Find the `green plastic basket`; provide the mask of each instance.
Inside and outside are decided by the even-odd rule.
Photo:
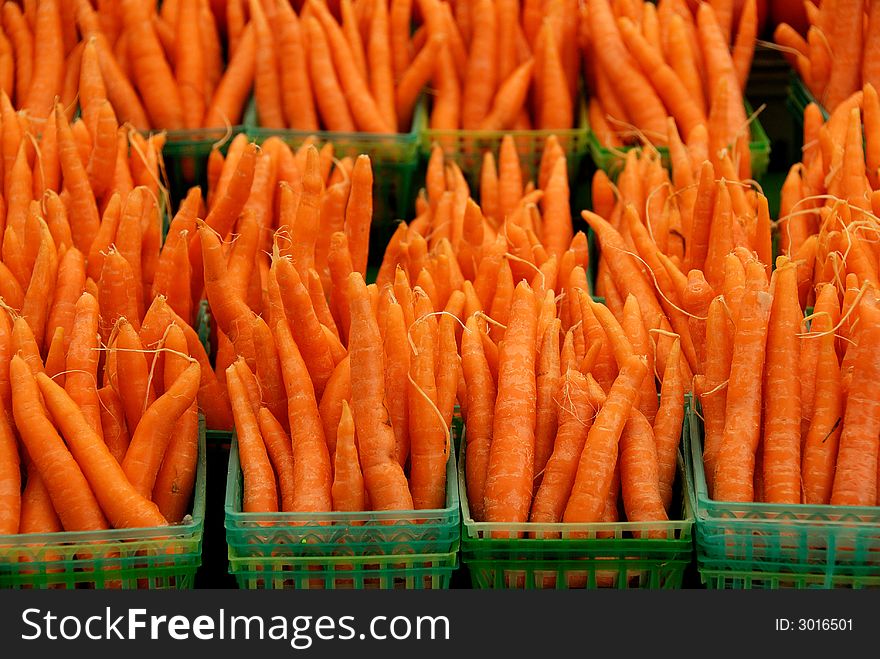
[[[207,191],[207,169],[208,157],[216,144],[224,154],[232,139],[244,130],[242,126],[234,126],[229,130],[222,128],[208,128],[189,130],[173,130],[165,131],[166,139],[162,154],[173,209],[186,195],[188,190],[195,185],[200,186],[204,195]]]
[[[719,584],[718,572],[728,572],[732,576],[748,574],[759,580],[766,574],[766,584],[782,584],[772,575],[783,574],[792,585],[821,583],[826,587],[874,583],[880,586],[880,507],[849,507],[825,505],[749,503],[737,503],[718,501],[709,498],[702,459],[702,423],[695,410],[688,408],[686,418],[685,451],[695,490],[698,568],[706,571],[704,579],[713,579]]]
[[[840,588],[855,589],[880,588],[880,575],[840,575],[834,576],[821,573],[780,571],[765,571],[731,570],[725,565],[712,562],[700,563],[699,569],[701,578],[706,587],[710,589],[754,589],[759,590],[796,589],[823,589]]]
[[[816,103],[822,113],[823,117],[826,121],[829,117],[827,110],[819,103],[800,77],[794,72],[792,72],[788,86],[788,91],[786,99],[786,106],[800,128],[803,129],[803,117],[806,107],[811,103]]]
[[[206,455],[204,418],[199,419],[199,456],[192,511],[181,524],[162,528],[127,529],[0,536],[0,588],[25,589],[188,589],[193,587],[197,569],[201,566],[206,494]]]
[[[616,178],[625,163],[626,155],[630,150],[643,148],[638,146],[616,147],[607,147],[601,144],[596,133],[589,129],[588,136],[589,150],[596,167],[605,171],[612,179]],[[751,139],[749,146],[751,156],[752,178],[758,180],[766,173],[769,166],[771,145],[768,137],[758,118],[754,118],[751,124]],[[660,154],[664,166],[670,168],[668,148],[664,146],[655,147]],[[751,116],[753,110],[747,102],[745,106],[747,116]]]
[[[391,572],[418,568],[423,563],[429,563],[440,569],[453,569],[448,557],[457,551],[460,537],[460,510],[455,456],[452,451],[447,466],[447,484],[446,507],[434,510],[302,513],[246,513],[242,511],[242,478],[237,441],[233,436],[230,452],[226,494],[225,525],[230,558],[230,570],[238,578],[240,573],[261,572],[261,579],[268,572],[279,572],[266,587],[278,581],[296,583],[298,569],[323,572],[325,581],[333,579],[333,574],[352,565],[364,570],[381,571],[386,568]],[[238,582],[251,588],[249,578]],[[378,560],[377,557],[393,557],[393,560]]]
[[[409,219],[412,213],[414,201],[414,180],[419,163],[418,134],[416,127],[420,124],[420,116],[424,111],[423,103],[416,106],[412,129],[407,133],[385,134],[373,133],[285,130],[260,128],[255,105],[252,101],[245,115],[244,126],[247,136],[259,143],[272,136],[280,137],[295,150],[310,138],[316,138],[319,144],[333,142],[335,158],[353,157],[366,153],[371,159],[373,175],[373,229],[370,244],[384,246],[392,232],[397,220]],[[376,256],[381,260],[381,252]]]
[[[692,561],[693,549],[692,535],[693,515],[688,486],[680,486],[682,520],[636,523],[630,522],[574,524],[556,523],[498,523],[476,522],[472,519],[467,501],[464,457],[459,462],[459,487],[462,493],[462,562],[468,568],[473,587],[483,589],[573,589],[614,588],[673,589],[681,587],[685,571]],[[665,538],[637,539],[633,533],[660,530]],[[680,477],[686,473],[679,455]],[[523,537],[498,538],[494,534]]]
[[[546,139],[552,135],[556,136],[566,155],[568,172],[572,187],[572,199],[575,198],[574,185],[579,179],[579,172],[588,150],[588,127],[585,104],[579,104],[578,127],[559,130],[521,130],[499,131],[465,130],[438,130],[429,128],[427,110],[417,118],[421,121],[420,142],[423,159],[427,159],[435,142],[443,147],[445,157],[455,162],[460,168],[467,181],[473,197],[478,198],[480,173],[484,152],[491,151],[497,159],[502,139],[507,135],[513,136],[523,170],[528,180],[536,181]]]
[[[359,555],[322,557],[245,557],[239,556],[230,546],[229,555],[230,570],[241,589],[359,589],[400,589],[417,590],[449,588],[452,575],[458,566],[458,549],[456,545],[450,553],[430,554]]]

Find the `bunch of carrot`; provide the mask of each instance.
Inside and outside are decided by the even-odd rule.
[[[738,304],[719,295],[711,301],[706,320],[706,374],[696,379],[696,390],[701,400],[705,431],[703,459],[710,496],[723,501],[876,506],[877,502],[878,446],[880,442],[880,393],[876,385],[880,367],[877,350],[880,339],[880,312],[876,288],[866,287],[847,307],[833,284],[820,285],[813,311],[805,320],[798,297],[797,264],[781,255],[769,283],[763,264],[753,260],[747,264],[745,282]]]
[[[430,113],[430,128],[440,130],[520,130],[541,129],[560,130],[573,128],[580,73],[580,61],[577,42],[578,4],[577,0],[526,0],[521,4],[514,0],[484,0],[448,3],[438,0],[419,0],[418,5],[423,21],[412,41],[425,43],[413,61],[412,70],[418,62],[424,67],[423,77],[434,92]]]
[[[254,92],[259,122],[262,127],[315,131],[322,128],[328,131],[386,133],[410,130],[414,107],[434,65],[431,49],[424,48],[418,66],[410,67],[412,42],[410,36],[411,2],[402,0],[344,0],[338,4],[338,12],[335,16],[325,2],[313,0],[304,4],[298,17],[287,0],[230,0],[226,9],[235,15],[229,22],[229,36],[234,62],[244,48],[250,48],[254,57]],[[246,24],[241,17],[246,13],[250,16]]]
[[[552,289],[542,298],[524,280],[516,286],[510,313],[497,350],[486,350],[486,323],[479,315],[469,316],[462,340],[462,361],[467,388],[465,457],[468,501],[475,520],[494,522],[584,523],[621,521],[644,522],[668,520],[671,508],[684,401],[683,357],[676,340],[663,376],[661,403],[658,410],[649,334],[634,296],[628,299],[626,316],[620,324],[603,305],[593,301],[583,289],[575,288],[566,293],[581,320],[564,333]]]
[[[467,316],[481,309],[503,324],[516,282],[526,279],[542,291],[557,287],[563,291],[572,284],[587,289],[588,247],[585,233],[573,233],[566,157],[557,139],[551,135],[546,142],[536,182],[526,182],[513,138],[507,134],[502,140],[498,154],[498,165],[494,153],[485,152],[480,179],[481,206],[474,201],[461,171],[456,164],[445,159],[442,148],[435,144],[427,167],[426,186],[417,203],[416,218],[408,224],[400,224],[386,249],[377,277],[380,286],[393,280],[396,268],[400,265],[411,280],[428,293],[438,311],[444,308],[455,290],[464,291]]]
[[[109,346],[100,339],[101,301],[88,291],[79,291],[67,310],[71,331],[57,330],[48,349],[42,351],[25,317],[9,313],[0,314],[0,493],[0,535],[164,526],[182,521],[190,508],[198,456],[199,432],[198,395],[201,376],[200,362],[190,356],[192,343],[182,325],[145,323],[138,330],[125,316],[116,320]],[[71,290],[77,287],[73,271],[61,283]]]
[[[876,38],[880,25],[880,10],[875,3],[865,0],[805,0],[804,5],[809,26],[804,36],[786,23],[777,24],[773,38],[784,55],[821,106],[830,112],[868,83],[880,88],[880,45]]]
[[[449,428],[461,379],[454,318],[435,316],[432,302],[418,286],[412,288],[401,270],[393,283],[382,287],[364,284],[372,200],[372,170],[367,156],[326,168],[316,145],[307,142],[295,155],[281,141],[265,142],[258,155],[253,145],[232,143],[224,164],[239,170],[247,158],[258,172],[277,165],[277,179],[254,174],[244,207],[233,215],[236,240],[224,242],[233,225],[219,221],[221,200],[199,226],[197,240],[204,276],[204,287],[221,340],[215,368],[225,379],[241,452],[245,510],[315,512],[337,510],[435,509],[445,507]],[[229,200],[238,181],[232,181],[224,199]],[[268,240],[271,260],[259,246]],[[463,293],[457,293],[459,309],[463,307]],[[238,152],[239,164],[227,165]]]
[[[694,333],[705,318],[706,305],[716,291],[726,290],[731,284],[726,268],[756,255],[769,271],[772,255],[771,221],[766,197],[746,182],[738,180],[730,154],[721,149],[711,160],[705,150],[683,145],[670,119],[668,143],[672,168],[671,180],[655,150],[630,151],[615,185],[599,170],[592,181],[594,213],[584,216],[595,232],[601,249],[596,276],[596,292],[618,318],[622,317],[625,297],[631,293],[637,295],[644,309],[651,309],[650,327],[672,330],[678,335],[692,373],[701,373],[704,348]],[[661,353],[668,349],[668,341],[661,341],[658,346]]]
[[[667,117],[674,117],[679,133],[687,144],[708,144],[712,150],[725,146],[734,154],[742,179],[749,178],[749,119],[745,113],[743,93],[751,64],[757,32],[757,12],[754,0],[745,2],[735,30],[732,25],[733,0],[716,3],[699,3],[695,17],[684,0],[662,0],[656,4],[634,0],[611,3],[607,0],[589,0],[582,11],[580,36],[585,57],[585,69],[591,93],[589,113],[591,127],[605,147],[618,147],[634,141],[665,145],[667,138]]]
[[[880,209],[880,100],[874,86],[869,84],[839,104],[825,122],[817,104],[809,104],[804,113],[804,146],[802,162],[793,165],[782,187],[780,205],[779,231],[781,251],[799,263],[799,286],[802,306],[812,306],[818,284],[826,282],[834,284],[842,295],[848,289],[858,290],[864,283],[880,289],[880,251],[877,247],[876,234]]]

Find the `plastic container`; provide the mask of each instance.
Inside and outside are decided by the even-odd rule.
[[[469,571],[473,587],[505,589],[569,589],[618,588],[672,589],[681,587],[685,571],[692,561],[693,547],[692,536],[693,516],[689,485],[677,487],[681,497],[681,520],[641,523],[628,522],[575,524],[499,523],[474,522],[467,501],[464,461],[462,457],[459,467],[459,488],[462,493],[462,561]],[[636,538],[633,534],[641,531],[660,531],[664,537],[648,539]],[[519,537],[503,538],[491,537],[500,532]],[[686,472],[680,467],[680,476]]]
[[[762,582],[767,588],[788,585],[795,587],[831,587],[874,584],[880,587],[880,507],[851,507],[824,505],[749,503],[722,502],[711,499],[708,494],[702,459],[702,423],[694,410],[689,408],[686,417],[686,452],[695,491],[698,565],[706,583],[726,584],[729,577],[738,584]],[[743,575],[751,576],[743,581]]]
[[[200,438],[199,455],[192,510],[181,524],[168,527],[0,536],[0,588],[26,589],[188,589],[194,586],[195,574],[201,564],[206,494],[206,452],[204,419],[200,417],[199,430]]]
[[[411,590],[444,589],[449,587],[452,574],[458,567],[458,551],[457,546],[449,553],[430,554],[360,555],[323,557],[262,556],[240,557],[231,547],[229,553],[230,568],[240,589],[386,589],[407,589]]]
[[[174,209],[185,196],[190,187],[199,184],[204,194],[207,189],[207,167],[208,157],[216,144],[223,153],[233,138],[244,130],[242,126],[233,126],[228,130],[224,128],[208,128],[189,130],[175,130],[165,131],[166,139],[162,154],[171,199]]]
[[[339,584],[352,577],[351,570],[360,571],[360,578],[378,579],[379,584],[397,583],[402,578],[432,575],[438,577],[453,570],[460,537],[460,516],[458,487],[454,451],[447,464],[447,492],[445,508],[435,510],[304,513],[242,513],[242,479],[237,442],[233,436],[227,478],[225,524],[231,571],[243,587],[253,587],[256,572],[267,588],[281,582],[287,587],[304,587],[298,573],[308,569],[310,580],[317,571],[325,586],[331,582]],[[443,578],[430,586],[442,588]],[[266,582],[266,573],[274,575]]]
[[[826,121],[829,117],[827,110],[820,104],[819,104],[814,96],[797,73],[792,72],[790,78],[788,86],[788,92],[786,100],[786,105],[801,130],[803,127],[803,119],[804,111],[809,103],[817,103],[822,113],[823,117]]]
[[[521,130],[499,131],[461,130],[437,130],[428,128],[427,111],[419,117],[423,122],[420,132],[420,141],[422,156],[426,160],[430,155],[432,145],[437,141],[444,149],[445,157],[457,163],[469,184],[472,195],[477,199],[479,192],[479,178],[484,153],[489,150],[496,156],[496,165],[501,142],[505,135],[511,135],[514,139],[526,180],[536,181],[546,139],[554,134],[565,151],[570,182],[578,181],[581,166],[588,152],[588,125],[585,105],[580,104],[578,118],[578,126],[572,129],[554,130]],[[576,191],[572,189],[573,200]]]
[[[284,130],[260,128],[254,103],[252,103],[245,115],[245,130],[248,136],[259,143],[272,136],[280,137],[295,150],[310,138],[317,139],[319,146],[329,141],[334,144],[334,156],[339,159],[348,156],[354,158],[362,154],[370,156],[373,174],[373,222],[375,235],[371,237],[371,244],[385,244],[396,219],[410,219],[414,202],[414,178],[419,165],[418,136],[417,126],[421,123],[420,116],[424,109],[421,103],[416,108],[412,129],[407,133],[384,134],[374,133]],[[383,239],[380,243],[375,243],[372,238]]]
[[[612,179],[616,178],[625,163],[626,153],[632,149],[641,148],[636,146],[618,147],[606,147],[600,143],[598,137],[593,131],[589,130],[588,140],[590,153],[597,168],[604,170]],[[754,118],[751,124],[751,139],[749,146],[751,156],[752,178],[758,180],[766,173],[769,165],[771,145],[768,137],[758,118]],[[664,146],[655,147],[660,154],[665,167],[670,168],[668,149]],[[751,107],[746,103],[746,116],[751,116],[753,112]]]

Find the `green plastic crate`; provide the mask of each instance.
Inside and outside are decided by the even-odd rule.
[[[230,570],[241,589],[359,589],[398,589],[417,590],[449,588],[452,575],[458,566],[458,549],[456,545],[451,552],[435,554],[358,555],[323,557],[241,557],[230,546],[229,555]]]
[[[737,503],[717,501],[709,498],[702,459],[702,423],[695,410],[689,407],[686,417],[685,451],[695,490],[698,568],[706,571],[703,579],[720,583],[717,573],[730,573],[731,578],[744,574],[752,575],[754,583],[767,575],[766,584],[782,583],[772,575],[785,574],[792,584],[822,584],[827,587],[874,583],[880,586],[880,507],[849,507],[825,505],[749,503]]]
[[[625,163],[626,155],[629,150],[643,148],[638,146],[616,147],[606,147],[601,144],[596,133],[589,129],[588,141],[590,154],[595,165],[606,172],[612,179],[616,178]],[[752,178],[758,180],[768,171],[771,146],[768,136],[757,117],[751,124],[751,139],[749,146],[751,156]],[[668,148],[664,146],[653,147],[660,153],[664,167],[670,168]],[[750,117],[753,111],[750,105],[745,103],[746,115]]]
[[[497,159],[502,139],[507,135],[513,136],[526,180],[536,181],[546,139],[552,135],[556,136],[566,155],[568,172],[572,187],[572,200],[575,196],[574,184],[579,180],[580,169],[588,151],[588,128],[585,105],[580,104],[578,126],[570,129],[554,130],[520,130],[498,131],[470,130],[438,130],[429,128],[427,110],[418,117],[421,122],[419,141],[423,159],[429,158],[433,144],[438,143],[443,147],[445,157],[455,162],[460,168],[470,188],[472,196],[478,199],[480,173],[484,152],[491,151]]]
[[[233,126],[228,130],[224,128],[208,128],[188,130],[173,130],[165,131],[166,139],[162,154],[172,207],[175,208],[194,184],[200,186],[204,195],[207,191],[207,168],[208,158],[212,150],[217,145],[224,154],[233,138],[244,130],[242,126]]]
[[[199,429],[200,445],[192,511],[180,525],[157,528],[26,534],[0,536],[0,588],[25,589],[188,589],[193,587],[197,569],[201,566],[206,494],[206,454],[204,418],[200,418]]]
[[[414,180],[419,163],[418,138],[417,126],[421,123],[420,117],[424,110],[423,103],[416,106],[412,129],[407,133],[384,134],[374,133],[285,130],[260,128],[255,103],[252,102],[245,114],[244,126],[247,136],[259,143],[272,136],[280,137],[295,150],[311,137],[317,139],[319,146],[329,141],[333,143],[335,158],[353,157],[363,154],[370,156],[373,173],[373,228],[370,245],[384,245],[390,237],[397,220],[408,220],[413,212],[414,196]],[[381,252],[377,256],[381,260]]]
[[[803,129],[803,117],[806,107],[811,103],[816,103],[822,113],[823,117],[826,121],[829,117],[827,110],[819,103],[800,77],[794,72],[792,72],[788,86],[788,91],[786,101],[786,105],[799,127]]]
[[[464,462],[463,456],[459,462],[459,488],[462,493],[462,562],[468,569],[474,587],[484,589],[570,589],[617,588],[672,589],[681,587],[685,571],[692,561],[693,550],[692,529],[694,519],[688,485],[680,486],[682,520],[636,523],[630,522],[574,524],[502,523],[474,522],[467,501]],[[634,538],[633,532],[661,531],[665,538]],[[491,536],[500,533],[523,537],[501,538]],[[680,467],[680,476],[687,473]]]
[[[418,570],[436,569],[435,576],[455,568],[450,559],[457,551],[460,538],[460,510],[455,456],[452,451],[447,466],[447,492],[445,508],[433,510],[302,513],[243,513],[242,508],[243,481],[236,438],[233,437],[230,453],[226,495],[225,523],[231,570],[243,587],[255,587],[249,573],[260,572],[259,578],[270,587],[279,582],[298,584],[298,571],[305,569],[322,573],[324,581],[343,578],[338,571],[354,569],[372,571],[368,576],[379,578],[381,583],[391,583],[403,575],[418,576]],[[265,581],[266,572],[275,574],[270,581]],[[386,569],[390,575],[381,576]]]
[[[708,589],[757,589],[766,590],[789,589],[821,589],[842,588],[855,589],[880,588],[880,575],[842,575],[834,576],[821,573],[781,571],[765,571],[731,570],[727,566],[709,562],[701,564],[699,568],[701,579]]]

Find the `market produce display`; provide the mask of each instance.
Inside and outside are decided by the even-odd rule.
[[[874,3],[806,2],[807,33],[781,24],[774,39],[815,99],[802,113],[803,150],[778,189],[753,159],[755,130],[745,91],[764,20],[760,3],[612,0],[229,0],[5,1],[0,14],[0,585],[15,587],[190,587],[200,557],[204,506],[225,514],[223,555],[241,588],[447,588],[460,558],[477,588],[682,587],[691,560],[711,586],[788,583],[880,586],[878,468],[880,457],[880,258],[876,238],[880,201],[880,105]],[[209,478],[226,476],[226,503],[204,498],[205,431],[224,460],[208,465]],[[201,129],[227,134],[190,154],[167,148]],[[413,189],[385,179],[391,162],[412,168]],[[599,162],[594,143],[618,158],[614,168]],[[391,206],[403,214],[380,240]],[[581,167],[589,149],[597,168]]]

